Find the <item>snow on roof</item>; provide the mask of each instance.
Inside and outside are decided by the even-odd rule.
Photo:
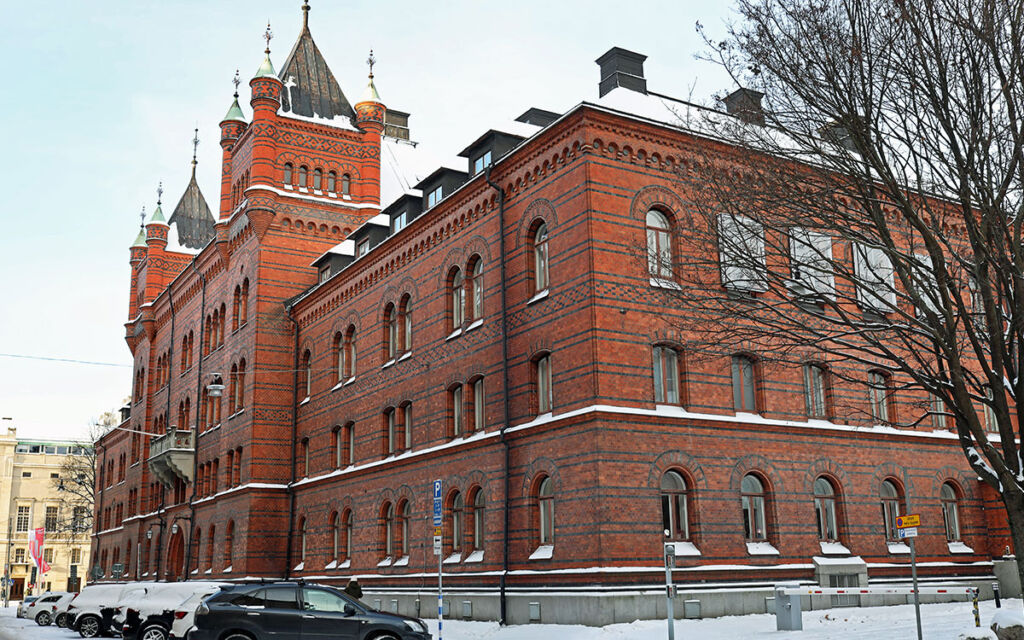
[[[380,197],[382,210],[403,195],[421,196],[423,194],[414,186],[437,168],[440,163],[432,153],[417,144],[383,136],[381,143]]]
[[[283,118],[298,120],[335,128],[351,131],[360,131],[352,122],[348,116],[336,114],[331,118],[317,115],[309,116],[296,113],[292,111],[282,111],[278,114]]]
[[[176,224],[168,226],[167,249],[169,251],[191,255],[198,255],[202,249],[194,249],[187,246],[180,241],[178,230],[178,226]]]
[[[385,214],[378,214],[368,220],[365,224],[373,224],[371,225],[390,227],[390,217]]]

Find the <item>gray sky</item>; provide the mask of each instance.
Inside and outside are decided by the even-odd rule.
[[[117,405],[131,390],[131,355],[123,339],[129,292],[128,248],[137,233],[139,208],[153,210],[158,180],[165,181],[165,206],[173,208],[189,178],[193,127],[199,125],[199,182],[209,203],[216,210],[220,155],[218,123],[230,104],[235,68],[246,83],[262,61],[262,33],[269,17],[274,33],[272,60],[280,68],[301,27],[301,0],[137,1],[67,0],[47,3],[11,2],[4,8],[5,35],[0,41],[0,58],[6,61],[8,89],[0,102],[3,188],[0,192],[0,353],[124,365],[102,366],[0,356],[0,415],[13,417],[21,435],[60,437],[82,434],[90,419]],[[732,85],[721,70],[694,57],[703,48],[694,28],[698,20],[716,34],[731,16],[728,2],[636,1],[540,2],[311,0],[311,32],[349,99],[357,100],[365,83],[367,52],[375,49],[375,81],[386,106],[410,112],[412,137],[444,156],[456,153],[493,123],[513,118],[531,106],[560,111],[597,96],[598,67],[593,61],[613,45],[649,55],[644,70],[651,90],[702,101]],[[242,101],[249,116],[247,83],[242,86]]]

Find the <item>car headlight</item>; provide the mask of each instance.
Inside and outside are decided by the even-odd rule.
[[[412,631],[420,633],[427,633],[427,628],[425,624],[418,620],[403,619],[403,621]]]

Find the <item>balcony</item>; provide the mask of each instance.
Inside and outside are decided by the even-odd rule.
[[[177,478],[181,479],[187,484],[192,482],[194,473],[194,438],[192,430],[174,430],[156,438],[151,442],[148,463],[151,471],[165,487],[172,488]]]

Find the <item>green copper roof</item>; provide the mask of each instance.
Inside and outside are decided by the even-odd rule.
[[[158,205],[147,224],[160,224],[167,225],[167,222],[165,218],[160,205]]]
[[[131,246],[134,247],[146,247],[146,235],[144,229],[140,229],[140,230],[134,242]]]
[[[367,85],[363,92],[360,102],[371,102],[382,103],[378,92],[375,86],[372,76],[371,76]]]
[[[269,53],[267,53],[263,62],[254,77],[258,78],[263,77],[273,77],[277,78],[277,74],[270,59]]]
[[[238,100],[236,96],[231,106],[222,121],[237,121],[246,122],[245,117],[240,107]]]

